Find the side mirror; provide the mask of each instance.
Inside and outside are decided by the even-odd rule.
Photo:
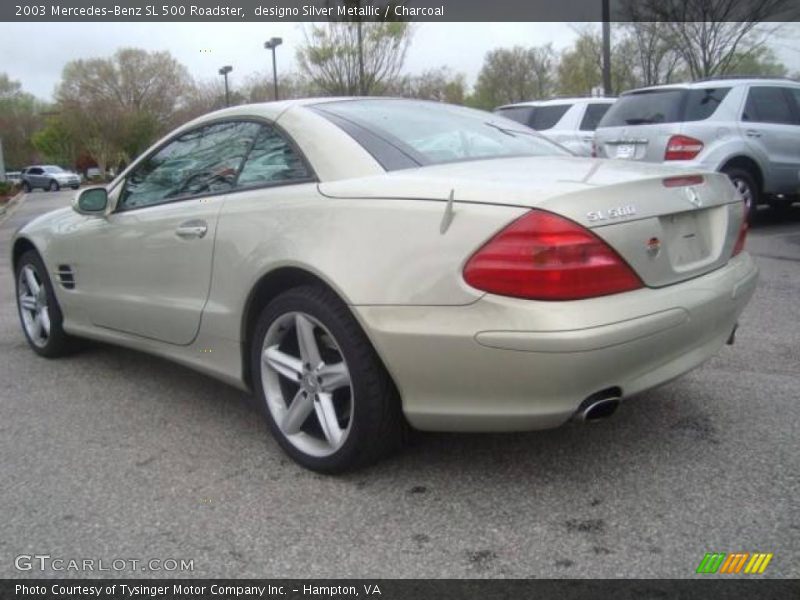
[[[73,203],[73,209],[80,214],[91,215],[98,215],[103,214],[108,204],[108,195],[106,187],[93,187],[85,188],[77,194]]]

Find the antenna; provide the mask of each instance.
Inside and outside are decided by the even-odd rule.
[[[453,205],[454,197],[454,189],[451,189],[449,197],[447,201],[443,217],[440,226],[440,233],[443,234],[447,231],[453,219],[454,213]]]

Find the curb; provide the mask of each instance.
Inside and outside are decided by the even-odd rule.
[[[2,207],[0,207],[0,222],[2,222],[7,215],[9,215],[20,201],[24,195],[24,192],[20,191],[19,193],[12,198]]]

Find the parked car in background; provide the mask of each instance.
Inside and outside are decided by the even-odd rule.
[[[649,87],[624,93],[602,119],[596,133],[597,156],[649,162],[661,162],[726,173],[745,200],[752,217],[761,201],[782,208],[796,200],[800,189],[800,83],[783,79],[750,78],[709,79],[688,84]]]
[[[5,176],[6,181],[10,183],[15,185],[21,183],[21,172],[17,171],[6,171]]]
[[[590,97],[588,98],[563,98],[544,101],[533,101],[502,106],[495,109],[495,113],[514,120],[532,128],[581,156],[591,156],[595,128],[614,102],[615,98],[604,98]]]
[[[497,432],[555,427],[574,417],[591,420],[609,417],[623,399],[673,379],[707,361],[732,337],[738,320],[755,289],[758,268],[744,248],[747,230],[742,200],[724,175],[577,157],[532,130],[494,114],[434,102],[394,99],[316,99],[231,107],[196,119],[165,137],[108,185],[85,188],[68,207],[36,218],[15,234],[12,253],[21,326],[34,352],[52,358],[68,352],[77,336],[103,340],[167,357],[255,393],[277,441],[290,456],[307,467],[329,473],[366,464],[396,448],[407,424],[422,430]]]
[[[67,171],[58,166],[50,165],[38,165],[28,167],[21,172],[21,181],[22,187],[25,192],[29,192],[37,188],[52,191],[57,191],[62,187],[70,187],[77,190],[80,185],[80,179],[77,174]]]

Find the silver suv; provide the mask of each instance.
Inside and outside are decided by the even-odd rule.
[[[598,157],[603,157],[683,165],[727,173],[745,200],[752,216],[760,202],[767,202],[777,208],[784,208],[797,199],[800,192],[800,83],[785,79],[728,78],[646,88],[625,92],[602,119],[595,134],[595,150]]]
[[[77,174],[67,171],[58,166],[50,165],[37,165],[28,167],[21,172],[21,184],[25,192],[29,192],[36,188],[52,191],[57,191],[62,187],[70,187],[77,190],[80,185],[80,179]]]
[[[589,97],[591,98],[563,98],[541,101],[532,101],[502,106],[495,109],[495,113],[519,122],[541,133],[550,139],[566,147],[580,156],[591,156],[595,129],[605,113],[615,102],[614,98]]]

